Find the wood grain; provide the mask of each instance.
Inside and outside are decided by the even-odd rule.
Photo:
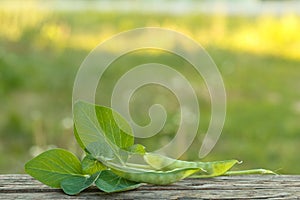
[[[79,195],[75,196],[70,196],[66,195],[59,189],[50,188],[27,175],[21,174],[10,174],[6,175],[0,175],[0,199],[40,199],[44,200],[49,199],[300,199],[300,175],[256,175],[234,176],[227,176],[205,179],[187,179],[171,185],[166,186],[146,185],[132,191],[110,194],[103,193],[95,187],[92,187],[86,190]]]

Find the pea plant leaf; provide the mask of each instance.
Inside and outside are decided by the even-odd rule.
[[[98,158],[103,161],[110,160],[116,160],[120,163],[124,163],[124,159],[125,156],[121,156],[120,149],[124,149],[131,147],[134,143],[134,138],[132,134],[131,129],[127,122],[116,112],[109,108],[101,106],[94,105],[86,102],[81,101],[77,101],[74,105],[73,111],[74,119],[76,130],[75,134],[78,141],[80,145],[84,147],[93,157]]]
[[[145,155],[146,151],[145,148],[146,147],[140,144],[135,144],[126,149],[128,150],[128,151],[134,154]]]
[[[139,183],[127,180],[113,173],[112,171],[108,170],[103,170],[105,171],[101,171],[99,177],[95,183],[98,188],[103,191],[107,193],[118,192],[130,190],[135,189],[144,184],[140,183]]]
[[[73,154],[63,149],[57,149],[53,149],[46,151],[29,161],[25,165],[25,171],[30,175],[41,182],[51,187],[59,188],[62,181],[69,178],[73,176],[77,176],[82,174],[81,164],[77,157]]]
[[[82,171],[84,174],[88,174],[91,175],[101,171],[107,169],[107,167],[97,160],[90,155],[89,154],[85,156],[81,162]]]
[[[65,179],[61,182],[61,187],[66,194],[71,195],[75,195],[79,193],[90,186],[98,179],[99,175],[102,172],[97,172],[97,173],[90,175],[74,175],[69,177]]]

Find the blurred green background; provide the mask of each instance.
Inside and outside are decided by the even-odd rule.
[[[238,169],[259,168],[267,168],[282,173],[300,173],[300,159],[297,153],[300,145],[300,31],[300,20],[299,13],[287,11],[277,13],[259,10],[247,13],[247,5],[244,13],[221,9],[215,9],[212,5],[194,1],[186,1],[183,6],[177,1],[157,1],[145,3],[133,1],[115,1],[111,3],[107,1],[48,1],[47,3],[39,1],[0,1],[0,8],[0,173],[23,173],[23,166],[26,161],[42,151],[56,146],[69,149],[79,156],[82,154],[73,136],[72,123],[72,89],[77,70],[88,53],[101,42],[117,33],[139,27],[152,26],[168,28],[184,33],[197,41],[205,48],[217,65],[223,77],[227,93],[227,117],[221,137],[213,150],[204,160],[220,160],[234,158],[245,161]],[[210,105],[208,95],[203,93],[201,112],[203,125],[195,142],[182,159],[191,160],[197,159],[199,147],[210,117],[209,113]],[[170,139],[176,127],[176,109],[179,104],[175,101],[166,108],[171,112],[168,128],[164,129]],[[143,93],[135,97],[137,106],[143,106]],[[167,60],[168,65],[181,65],[180,60]],[[154,141],[145,140],[144,144],[151,149]],[[152,93],[159,92],[161,88],[149,88]],[[137,116],[142,115],[148,111],[144,107]],[[137,121],[144,123],[143,117],[136,117]],[[132,55],[136,60],[140,55]],[[167,92],[160,92],[168,97]],[[253,1],[260,6],[261,2]]]

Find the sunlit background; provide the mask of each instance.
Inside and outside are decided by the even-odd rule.
[[[203,160],[207,161],[229,159],[233,158],[243,160],[243,164],[237,169],[267,168],[280,173],[300,173],[300,159],[298,154],[300,143],[300,4],[296,1],[261,1],[255,0],[233,1],[173,1],[169,0],[159,1],[69,1],[0,1],[0,173],[24,173],[23,166],[25,162],[37,154],[49,148],[57,147],[66,148],[80,156],[82,152],[79,148],[73,135],[72,108],[72,87],[78,68],[88,53],[102,41],[122,31],[140,27],[151,26],[168,28],[184,33],[199,42],[208,52],[217,65],[223,77],[227,93],[227,119],[221,136],[213,151]],[[210,102],[208,94],[203,94],[201,112],[203,125],[192,147],[181,159],[195,160],[209,119]],[[169,121],[164,130],[169,138],[163,137],[156,144],[163,144],[165,140],[172,138],[178,117],[175,111],[179,105],[175,100],[166,107],[170,110]],[[142,107],[135,118],[143,124],[145,113],[143,92],[133,98],[137,101],[132,103],[133,110]],[[146,88],[151,94],[156,93],[169,97],[168,91],[160,92],[161,88]],[[149,149],[154,148],[153,141],[149,140],[143,142]],[[169,60],[169,65],[181,64],[175,60]]]

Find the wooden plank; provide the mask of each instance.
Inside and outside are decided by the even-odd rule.
[[[201,199],[276,199],[291,199],[300,198],[300,175],[256,175],[234,176],[225,176],[207,179],[187,179],[171,185],[166,186],[146,185],[132,191],[110,194],[103,193],[95,187],[92,187],[86,190],[79,195],[75,196],[70,196],[66,195],[59,189],[50,188],[39,182],[27,175],[16,174],[12,175],[0,175],[0,199],[77,199],[146,199],[190,199],[194,198]]]

